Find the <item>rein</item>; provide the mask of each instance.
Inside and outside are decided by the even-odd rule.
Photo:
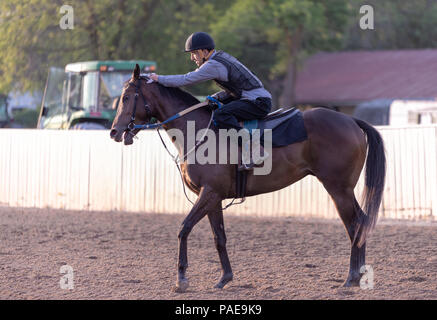
[[[159,128],[163,126],[165,124],[181,117],[188,113],[189,113],[197,109],[208,105],[208,102],[203,102],[192,106],[172,116],[166,120],[162,122],[158,123],[152,123],[141,125],[134,125],[132,129],[141,129],[139,130],[146,129],[150,129]]]
[[[136,129],[142,130],[145,129],[152,129],[156,128],[161,141],[166,150],[175,163],[180,175],[184,193],[189,202],[194,205],[194,203],[188,197],[183,179],[182,173],[180,168],[180,164],[185,161],[186,157],[194,151],[198,146],[204,142],[208,130],[204,130],[206,131],[196,144],[179,159],[179,155],[173,156],[167,147],[159,131],[159,130],[163,125],[179,118],[195,110],[209,105],[208,101],[196,104],[174,115],[162,122],[156,123],[148,123],[141,125],[136,125],[135,123],[136,107],[139,94],[143,100],[147,116],[148,122],[152,117],[152,113],[148,104],[141,91],[141,81],[145,78],[139,78],[138,84],[135,84],[135,94],[134,107],[130,122],[128,126],[127,132],[135,138],[135,133],[132,132]],[[236,197],[221,210],[224,210],[233,205],[241,203],[245,201],[244,197],[240,202],[234,203]],[[208,100],[215,102],[220,108],[220,102],[214,98],[207,96]],[[211,112],[211,117],[206,129],[210,128],[213,118],[213,112]]]
[[[185,115],[202,107],[208,106],[209,104],[207,101],[200,103],[194,105],[174,115],[162,122],[158,123],[148,123],[141,125],[136,125],[135,123],[136,107],[139,94],[143,100],[147,115],[147,119],[151,119],[152,117],[150,108],[147,102],[142,93],[141,88],[141,80],[146,79],[140,77],[138,80],[138,84],[134,84],[135,86],[135,94],[134,107],[130,122],[128,125],[128,132],[135,136],[133,130],[137,129],[141,130],[146,129],[152,129],[156,128],[158,133],[165,148],[170,155],[172,157],[176,164],[180,164],[181,162],[185,161],[186,157],[192,152],[202,143],[203,143],[207,133],[206,129],[205,132],[201,139],[196,143],[194,147],[189,150],[180,160],[179,157],[179,153],[177,156],[173,156],[169,151],[162,138],[159,132],[159,128],[160,128],[165,124],[177,119]],[[211,113],[211,117],[208,124],[207,129],[210,128],[213,118],[213,113]],[[210,99],[219,103],[216,99],[209,97]]]

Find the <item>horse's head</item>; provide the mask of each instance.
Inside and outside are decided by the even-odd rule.
[[[124,87],[120,99],[120,101],[115,119],[114,119],[110,133],[110,137],[117,142],[121,142],[123,139],[125,145],[129,145],[133,143],[133,138],[139,130],[132,127],[136,124],[143,124],[149,122],[153,114],[154,105],[155,105],[153,96],[151,94],[150,90],[144,90],[146,85],[148,86],[152,86],[152,84],[147,84],[148,79],[144,77],[140,77],[140,66],[137,64],[134,70],[131,78]]]

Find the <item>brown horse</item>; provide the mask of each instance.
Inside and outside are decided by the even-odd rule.
[[[247,197],[274,191],[286,187],[308,175],[314,175],[322,183],[333,200],[351,241],[351,249],[349,273],[344,286],[358,286],[361,278],[361,267],[365,265],[365,248],[369,232],[374,228],[383,192],[386,168],[386,162],[383,141],[377,130],[365,122],[340,113],[321,108],[316,108],[303,113],[304,123],[308,136],[307,140],[284,147],[274,148],[272,154],[272,172],[267,175],[256,175],[249,173],[247,179]],[[234,278],[226,249],[226,238],[223,219],[222,200],[233,198],[236,194],[236,175],[235,164],[189,164],[186,160],[180,165],[185,184],[198,195],[197,201],[183,222],[178,236],[179,242],[179,257],[176,290],[183,293],[189,285],[185,275],[188,264],[187,255],[187,237],[194,226],[206,215],[209,219],[223,272],[222,277],[215,287],[222,288]],[[168,88],[156,83],[146,83],[141,76],[138,66],[134,71],[131,79],[124,87],[119,108],[110,133],[111,138],[118,142],[124,140],[124,144],[131,144],[133,135],[138,131],[132,129],[132,122],[139,124],[147,123],[153,117],[162,122],[199,101],[189,94],[177,88]],[[167,130],[175,128],[180,129],[186,137],[188,120],[195,120],[196,130],[208,127],[211,117],[211,110],[207,108],[200,108],[162,126]],[[364,212],[360,207],[354,195],[354,190],[365,162],[367,153],[364,198]],[[173,139],[180,155],[185,154],[187,148]]]

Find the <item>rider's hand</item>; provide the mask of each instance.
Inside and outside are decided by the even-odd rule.
[[[208,96],[206,99],[207,103],[208,101],[208,106],[214,111],[215,109],[220,108],[220,103],[216,97],[212,96]]]
[[[149,75],[149,78],[156,82],[158,82],[158,75],[154,73],[153,73]]]

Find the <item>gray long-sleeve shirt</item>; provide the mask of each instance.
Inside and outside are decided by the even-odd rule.
[[[158,75],[158,82],[165,86],[172,87],[177,87],[195,84],[201,82],[216,79],[220,81],[228,81],[228,72],[226,67],[221,63],[215,60],[211,59],[216,53],[215,51],[210,58],[203,64],[195,70],[186,74],[178,75]],[[254,100],[260,97],[265,97],[271,99],[271,95],[263,86],[249,91],[242,91],[241,99]],[[227,96],[223,91],[219,93],[217,93],[220,100],[224,100]]]

